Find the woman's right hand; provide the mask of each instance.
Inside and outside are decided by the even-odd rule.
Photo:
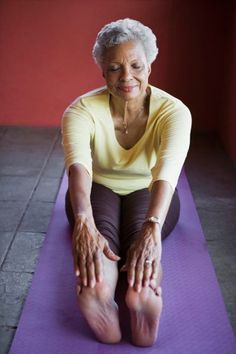
[[[103,279],[103,254],[109,259],[113,261],[117,261],[121,258],[116,255],[110,248],[108,242],[100,233],[97,229],[93,222],[84,215],[80,215],[76,217],[74,229],[72,237],[72,245],[74,264],[75,274],[79,279],[82,286],[94,287],[97,282],[101,282]]]

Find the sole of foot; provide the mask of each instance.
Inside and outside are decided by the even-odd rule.
[[[143,287],[140,293],[139,293],[130,287],[127,291],[126,298],[126,304],[130,311],[131,324],[132,340],[133,344],[137,346],[146,347],[152,346],[156,341],[157,339],[159,323],[163,305],[162,300],[161,291],[161,287],[158,288],[156,293],[149,287]]]
[[[109,287],[102,283],[97,283],[94,288],[83,287],[77,297],[79,305],[81,311],[95,335],[98,340],[103,343],[110,344],[114,344],[120,342],[121,338],[121,333],[119,324],[118,307],[113,298],[110,291]]]

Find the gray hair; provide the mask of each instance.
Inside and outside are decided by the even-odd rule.
[[[148,64],[150,64],[155,60],[158,53],[158,49],[156,43],[156,37],[150,28],[144,25],[140,22],[136,20],[125,18],[108,24],[103,27],[98,34],[92,52],[95,62],[100,65],[104,62],[103,61],[106,49],[125,42],[135,40],[140,42],[143,46]]]

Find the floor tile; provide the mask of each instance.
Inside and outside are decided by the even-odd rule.
[[[11,175],[34,176],[39,174],[45,162],[52,147],[55,145],[58,138],[58,128],[40,128],[18,127],[9,127],[0,141],[0,148],[1,152],[0,159],[0,175]]]
[[[235,242],[236,228],[235,222],[231,221],[235,219],[236,211],[236,205],[234,201],[230,201],[226,204],[218,203],[214,205],[205,207],[203,203],[199,204],[196,203],[197,207],[198,214],[200,218],[205,237],[208,241],[215,240],[219,240],[230,241]],[[209,205],[207,202],[205,205]]]
[[[23,214],[26,206],[26,203],[22,201],[23,202],[17,201],[0,201],[0,231],[14,231],[18,225]]]
[[[0,141],[0,150],[2,154],[7,154],[7,153],[11,154],[16,153],[25,153],[32,154],[38,156],[44,155],[47,151],[51,150],[53,143],[53,141],[48,141],[48,143],[36,144],[33,145],[20,143],[15,143],[5,142],[3,137]]]
[[[185,165],[189,179],[189,181],[193,191],[193,195],[196,197],[209,198],[207,197],[224,198],[230,198],[236,195],[235,173],[232,164],[225,154],[218,140],[211,136],[207,137],[193,136],[188,156],[186,160]]]
[[[199,176],[199,172],[194,172],[188,173],[189,180],[190,182],[190,186],[193,187],[193,193],[194,197],[205,198],[211,197],[220,198],[231,198],[232,196],[236,196],[235,182],[231,176],[228,176],[225,172],[225,176],[222,175],[222,169],[221,171],[221,175],[218,176],[212,171],[208,173],[203,176]],[[209,176],[215,175],[214,181],[210,180],[209,182]]]
[[[217,241],[208,242],[208,247],[209,253],[214,261],[214,265],[217,272],[217,276],[219,280],[223,283],[227,282],[231,285],[234,290],[236,296],[236,282],[231,280],[236,278],[236,264],[235,260],[236,248],[236,239],[233,244],[232,242],[223,241],[215,240]]]
[[[0,200],[4,200],[13,201],[15,200],[20,201],[27,201],[33,191],[35,183],[36,183],[36,177],[11,176],[0,176]]]
[[[56,142],[53,149],[53,154],[55,155],[57,154],[61,156],[63,153],[62,140],[62,136],[60,132],[58,132],[58,134]]]
[[[1,271],[0,274],[0,326],[17,326],[22,309],[23,305],[26,295],[31,283],[32,275],[28,273],[5,272]]]
[[[54,208],[54,203],[44,202],[40,202],[32,201],[29,205],[26,212],[21,224],[19,228],[19,231],[26,231],[30,232],[43,233],[47,231],[48,225],[51,217],[53,206]]]
[[[38,176],[43,166],[47,156],[47,151],[42,153],[41,151],[37,153],[31,150],[26,151],[15,148],[15,151],[8,151],[1,149],[0,162],[0,175],[8,175],[17,176],[15,175],[24,176]]]
[[[14,236],[14,232],[4,232],[0,231],[0,268],[1,266],[3,261],[8,251],[9,247],[10,244]]]
[[[64,158],[63,151],[61,143],[61,135],[59,134],[57,138],[57,140],[52,151],[51,155],[48,160],[45,168],[43,174],[43,176],[48,177],[61,177],[64,169]]]
[[[8,354],[11,344],[13,338],[16,330],[15,328],[5,327],[0,327],[0,354]]]
[[[52,154],[47,163],[43,172],[43,176],[46,177],[61,177],[63,173],[64,169],[64,159],[62,155],[54,154]]]
[[[3,272],[4,271],[31,272],[34,272],[36,267],[41,247],[45,238],[45,234],[39,233],[34,233],[18,232],[13,242],[9,251],[2,267]]]
[[[57,195],[58,190],[61,183],[61,179],[59,178],[42,177],[33,195],[32,200],[35,201],[39,201],[54,202]]]
[[[35,128],[36,127],[12,126],[8,126],[7,129],[6,133],[4,134],[4,138],[2,139],[2,143],[10,145],[20,144],[25,145],[30,145],[31,147],[36,145],[40,145],[42,146],[47,143],[51,144],[52,140],[58,135],[59,128],[45,128],[41,127]]]

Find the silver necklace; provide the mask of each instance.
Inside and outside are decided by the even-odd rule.
[[[122,125],[123,123],[123,134],[127,134],[126,135],[129,133],[128,128],[127,113],[128,101],[126,101],[125,104],[124,113],[123,120]],[[145,110],[145,105],[143,106],[139,109],[137,113],[137,117],[139,117],[140,113]],[[146,103],[146,100],[145,101]]]

